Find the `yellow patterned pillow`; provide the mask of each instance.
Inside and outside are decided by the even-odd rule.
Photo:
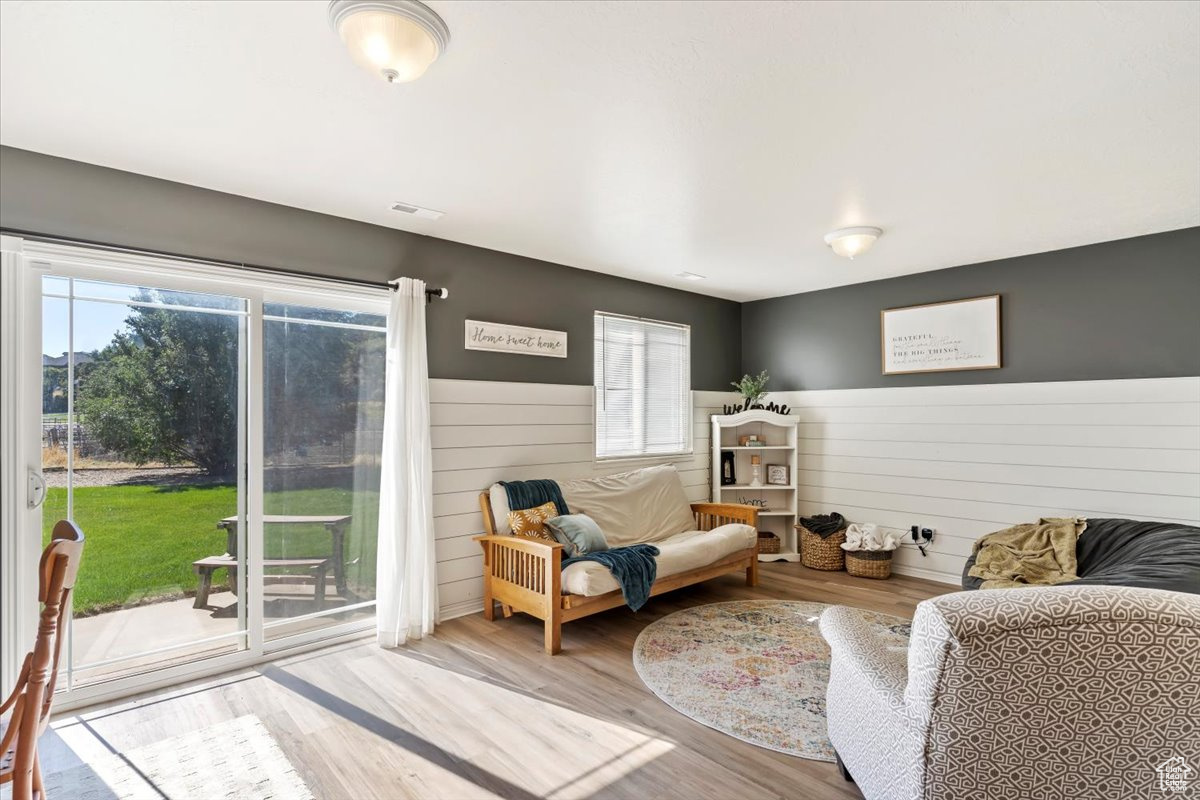
[[[514,535],[538,538],[552,541],[556,541],[553,535],[545,526],[546,521],[559,515],[556,504],[552,502],[548,502],[540,506],[534,508],[512,511],[508,514],[508,521]]]

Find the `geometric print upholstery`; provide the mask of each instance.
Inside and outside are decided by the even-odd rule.
[[[831,741],[868,800],[930,800],[1060,798],[1079,800],[1163,798],[1155,767],[1179,756],[1200,775],[1200,596],[1143,588],[1104,586],[1056,586],[950,594],[920,603],[915,615],[904,676],[898,676],[895,655],[883,653],[870,628],[855,625],[843,609],[829,609],[820,621],[832,652],[827,716]],[[1185,792],[1172,797],[1200,797],[1199,779]]]
[[[875,633],[855,609],[836,606],[822,612],[819,622],[820,630],[832,650],[826,701],[827,736],[866,798],[910,800],[920,797],[922,751],[917,722],[906,706],[904,692],[907,675],[904,653],[889,648],[885,640]]]

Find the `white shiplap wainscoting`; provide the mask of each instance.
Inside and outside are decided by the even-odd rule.
[[[871,522],[904,529],[915,523],[938,530],[927,558],[908,545],[895,556],[894,572],[957,584],[973,542],[983,534],[1042,516],[1128,517],[1200,523],[1200,377],[1104,381],[911,387],[770,393],[769,400],[789,404],[800,418],[798,483],[801,514],[841,511],[850,521]],[[483,532],[477,494],[498,479],[573,478],[613,473],[656,462],[594,462],[591,386],[434,379],[431,383],[435,523],[441,617],[446,619],[481,610],[481,553],[472,537]],[[726,392],[693,392],[694,456],[676,463],[691,501],[709,499],[709,416],[737,398]]]
[[[562,479],[614,473],[656,463],[652,460],[595,463],[594,458],[593,386],[432,379],[430,385],[432,427],[434,508],[440,615],[443,620],[482,610],[482,558],[480,546],[471,538],[484,532],[477,495],[496,481],[542,478]],[[693,392],[694,456],[675,461],[690,499],[695,502],[709,499],[709,416],[731,399],[729,392]]]
[[[769,400],[788,403],[800,418],[798,482],[801,514],[838,510],[853,522],[870,522],[905,529],[916,523],[938,531],[927,558],[908,545],[896,555],[895,572],[957,584],[974,541],[982,534],[1045,516],[1124,517],[1200,524],[1200,378],[1180,378],[889,388],[771,393]]]

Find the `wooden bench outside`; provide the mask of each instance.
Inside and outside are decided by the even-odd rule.
[[[203,558],[193,562],[193,569],[200,580],[193,607],[198,609],[207,607],[208,596],[212,587],[213,574],[219,569],[227,569],[232,583],[236,586],[236,575],[238,567],[238,558],[223,555]],[[323,610],[325,603],[326,579],[331,558],[294,558],[292,559],[265,559],[263,563],[264,569],[271,568],[306,568],[314,571],[315,586],[314,593],[317,610]]]

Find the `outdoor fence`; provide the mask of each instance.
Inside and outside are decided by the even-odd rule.
[[[94,458],[116,457],[113,454],[101,447],[84,425],[78,422],[70,425],[64,422],[52,421],[42,421],[42,449],[57,449],[65,451],[72,438],[76,454],[83,457]]]

